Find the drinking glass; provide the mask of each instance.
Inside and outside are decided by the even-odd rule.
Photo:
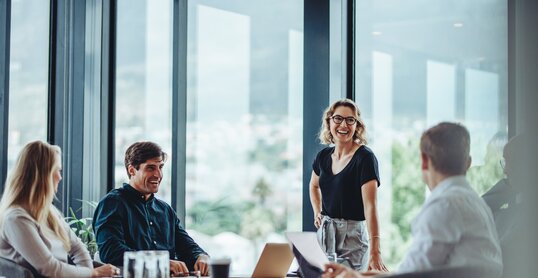
[[[124,253],[124,269],[123,277],[128,278],[170,278],[169,251],[155,251],[151,250],[149,251],[130,251]]]

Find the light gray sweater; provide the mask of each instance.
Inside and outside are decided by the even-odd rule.
[[[31,266],[41,275],[48,277],[90,277],[93,268],[92,261],[86,248],[80,240],[71,230],[68,225],[64,221],[64,227],[68,235],[71,245],[69,252],[65,250],[61,241],[48,226],[41,225],[27,213],[27,211],[19,207],[12,207],[5,212],[3,224],[0,230],[0,257],[12,260],[21,265],[27,267]],[[72,256],[73,260],[76,265],[70,265],[67,261],[68,253]]]

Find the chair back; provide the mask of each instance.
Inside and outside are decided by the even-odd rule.
[[[4,258],[0,258],[0,276],[11,277],[31,278],[35,278],[34,273],[29,269],[14,262],[14,261]]]

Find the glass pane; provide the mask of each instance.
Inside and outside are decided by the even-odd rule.
[[[227,255],[232,258],[232,273],[251,274],[265,242],[285,242],[284,230],[301,230],[302,220],[302,182],[303,28],[303,1],[298,0],[262,1],[188,1],[188,78],[186,194],[186,225],[191,235],[213,256]]]
[[[84,104],[84,145],[83,154],[85,162],[83,165],[83,200],[98,202],[105,192],[100,192],[103,185],[101,181],[104,173],[101,173],[101,167],[106,162],[102,159],[101,148],[101,110],[102,106],[101,99],[101,71],[102,67],[101,63],[102,11],[102,0],[86,1],[85,36],[85,51]],[[83,205],[83,216],[93,216],[94,208],[88,205]]]
[[[10,56],[9,101],[8,160],[8,172],[23,146],[30,141],[47,139],[48,68],[49,64],[49,1],[33,0],[12,1],[11,12]]]
[[[123,160],[125,152],[128,146],[137,141],[152,141],[158,143],[171,156],[171,105],[172,91],[171,87],[172,55],[172,0],[149,1],[139,0],[119,0],[117,11],[117,33],[116,106],[115,178],[117,187],[128,180]],[[163,179],[157,196],[170,203],[171,199],[171,168],[169,164],[164,167]]]
[[[483,193],[503,175],[498,163],[507,134],[507,0],[469,1],[426,1],[416,0],[401,2],[387,0],[373,1],[358,0],[356,7],[356,75],[356,93],[358,105],[362,110],[370,137],[369,141],[380,162],[381,182],[379,201],[381,225],[383,257],[391,269],[395,269],[410,242],[410,222],[419,210],[424,200],[426,192],[419,167],[419,141],[421,133],[427,128],[441,121],[455,121],[465,124],[471,133],[471,154],[474,162],[467,175],[479,194]]]

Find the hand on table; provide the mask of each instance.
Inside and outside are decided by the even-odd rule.
[[[359,272],[357,272],[350,268],[341,264],[335,263],[329,263],[325,265],[325,270],[322,276],[324,278],[353,278],[362,277]]]
[[[200,255],[199,255],[194,265],[194,271],[200,271],[200,274],[203,276],[208,276],[209,270],[208,263],[209,265],[209,258],[206,254],[202,254]]]
[[[189,271],[185,263],[181,261],[171,260],[170,261],[170,271],[173,277],[174,276],[189,276]]]
[[[120,271],[119,268],[118,268],[113,265],[109,264],[105,264],[101,266],[93,269],[92,272],[91,277],[111,277],[116,275],[120,275]]]
[[[377,271],[373,271],[359,272],[352,269],[344,265],[336,263],[329,263],[325,265],[325,270],[322,276],[324,278],[357,278],[374,277],[372,276],[379,277],[383,277],[384,273]]]

